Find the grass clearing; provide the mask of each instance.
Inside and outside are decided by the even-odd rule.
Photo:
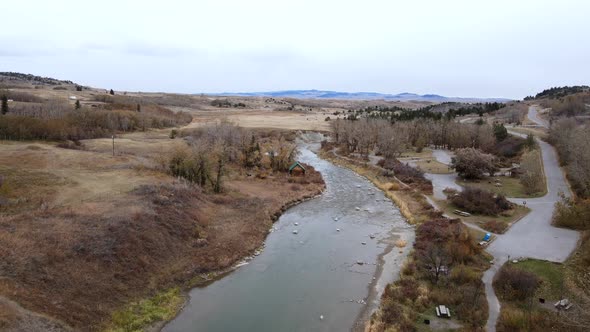
[[[497,176],[480,180],[475,180],[469,181],[464,179],[458,178],[456,183],[464,187],[473,187],[490,191],[494,193],[503,195],[507,197],[518,198],[535,198],[545,196],[547,193],[546,179],[543,173],[542,182],[538,187],[542,190],[532,193],[527,193],[525,187],[519,178],[504,176]],[[530,162],[533,163],[539,163],[534,167],[540,174],[544,171],[542,159],[542,156],[538,148],[532,151]],[[499,187],[496,183],[500,183]]]
[[[421,151],[422,152],[417,152],[413,150],[406,151],[402,153],[400,157],[397,159],[414,158],[425,158],[423,159],[433,158],[433,154],[431,149],[427,148],[426,148]]]
[[[112,322],[113,326],[107,329],[108,332],[118,332],[141,331],[153,324],[157,322],[170,320],[174,317],[184,302],[184,298],[181,293],[179,288],[173,288],[160,293],[148,299],[130,304],[127,308],[113,313]]]
[[[558,300],[562,293],[562,287],[564,279],[564,265],[547,261],[532,259],[528,259],[514,264],[517,267],[535,274],[543,280],[543,283],[539,290],[537,296],[545,298]]]
[[[436,160],[433,156],[432,150],[427,148],[420,152],[411,151],[407,151],[403,153],[398,159],[404,163],[408,162],[412,162],[425,173],[440,174],[449,174],[454,172],[446,165]]]
[[[459,218],[468,223],[474,224],[482,228],[492,232],[501,234],[505,232],[511,225],[519,220],[529,213],[531,209],[518,205],[513,209],[503,213],[503,215],[495,216],[477,215],[473,214],[468,217],[460,216],[454,213],[458,208],[446,200],[435,200],[437,206],[447,215]],[[490,229],[490,223],[495,222],[500,225],[498,229]]]
[[[507,197],[520,198],[530,198],[541,197],[546,194],[546,187],[544,185],[545,191],[535,193],[531,195],[526,194],[523,186],[518,178],[503,176],[499,176],[492,179],[487,179],[476,181],[467,181],[463,179],[459,179],[455,182],[464,187],[473,187],[493,192],[494,193],[503,195]],[[500,186],[495,186],[496,181],[502,185]]]
[[[450,174],[454,172],[449,166],[437,161],[433,157],[432,159],[428,159],[422,160],[415,162],[416,166],[426,173],[439,174]]]
[[[554,263],[542,260],[532,259],[528,259],[515,263],[507,262],[511,268],[530,272],[540,279],[541,283],[534,293],[530,298],[518,300],[499,293],[498,285],[493,284],[501,302],[501,311],[497,326],[498,331],[573,331],[586,331],[584,322],[588,322],[587,302],[584,298],[584,292],[572,287],[572,283],[568,279],[569,259],[567,264]],[[553,304],[562,298],[569,298],[574,304],[573,308],[558,313],[555,309]],[[539,303],[541,298],[545,299],[545,303]]]

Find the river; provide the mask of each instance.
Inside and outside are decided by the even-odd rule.
[[[344,331],[359,328],[377,306],[384,287],[399,274],[399,269],[412,246],[414,238],[414,229],[406,223],[398,208],[368,181],[350,170],[336,166],[320,158],[312,151],[318,144],[301,144],[299,160],[313,166],[322,173],[327,186],[325,192],[318,197],[288,209],[273,226],[273,232],[268,235],[264,249],[258,256],[228,275],[204,287],[191,290],[189,301],[179,315],[164,327],[163,331],[174,332],[197,331]],[[401,249],[394,246],[394,241],[400,237],[409,243]]]

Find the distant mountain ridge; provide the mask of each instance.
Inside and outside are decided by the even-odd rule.
[[[406,92],[398,94],[388,94],[372,92],[345,92],[318,90],[313,89],[311,90],[289,90],[261,92],[249,92],[225,93],[213,94],[213,95],[221,96],[265,97],[295,98],[304,99],[342,99],[365,100],[375,100],[410,101],[450,102],[452,101],[459,102],[504,102],[512,100],[505,98],[476,98],[448,97],[435,94],[426,94],[422,95]]]

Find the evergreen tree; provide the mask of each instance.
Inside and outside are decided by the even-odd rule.
[[[109,93],[111,95],[115,95],[115,93],[113,89],[111,89]]]
[[[1,114],[3,115],[7,113],[8,111],[8,99],[6,95],[3,95],[1,98]]]
[[[504,125],[500,123],[496,123],[493,128],[494,134],[495,137],[498,142],[502,141],[508,137],[508,132]]]
[[[529,133],[527,136],[525,143],[525,144],[529,150],[531,150],[535,148],[536,144],[535,140],[534,135]]]

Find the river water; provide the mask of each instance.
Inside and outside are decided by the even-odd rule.
[[[311,150],[318,145],[305,144],[300,147],[300,161],[313,165],[323,175],[327,188],[321,196],[288,209],[276,222],[265,243],[265,247],[261,254],[225,277],[205,287],[191,290],[189,302],[177,317],[162,329],[169,332],[202,331],[347,331],[359,326],[378,305],[379,297],[385,286],[398,275],[400,266],[411,247],[414,237],[414,229],[407,224],[396,206],[368,181],[350,170],[336,166],[319,158]],[[400,237],[409,243],[405,248],[397,248],[392,244]]]

